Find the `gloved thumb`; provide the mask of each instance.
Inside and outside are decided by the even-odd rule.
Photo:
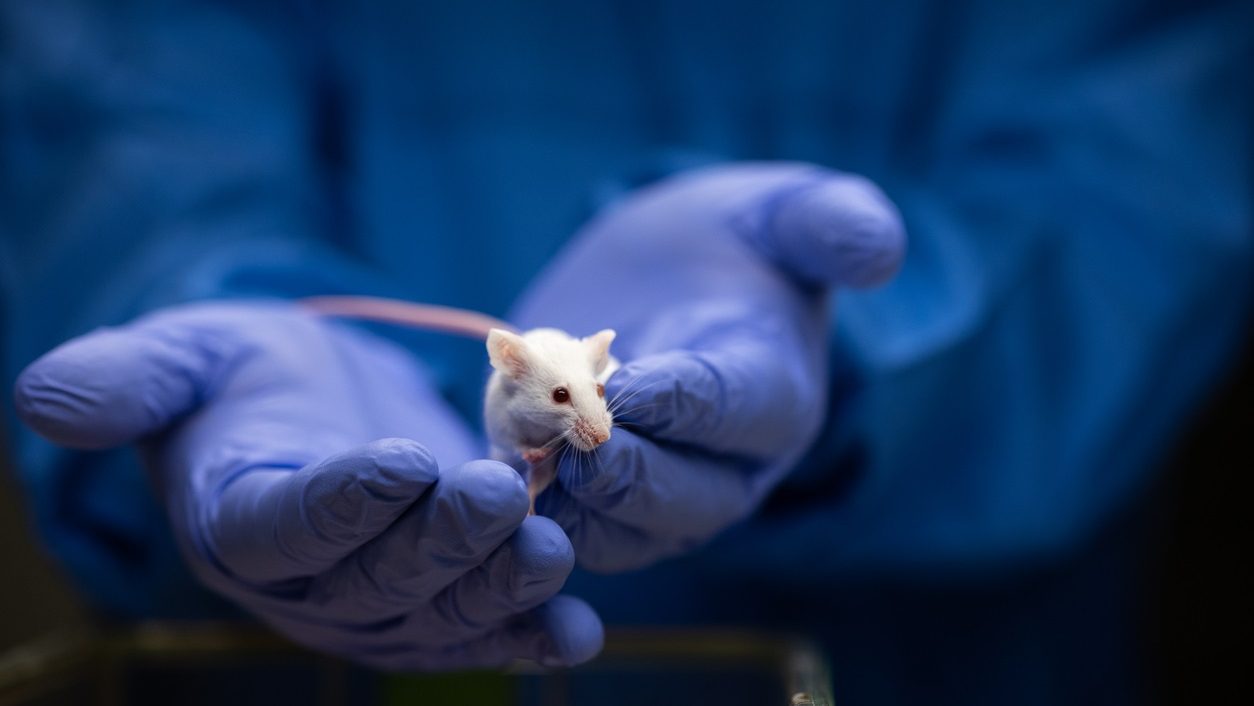
[[[63,344],[35,361],[20,374],[15,384],[15,400],[18,416],[40,435],[60,445],[83,449],[101,449],[126,444],[164,428],[177,418],[191,411],[204,397],[222,363],[234,357],[237,345],[229,338],[192,327],[162,324],[159,320],[118,328],[101,329]]]
[[[862,177],[815,169],[779,182],[736,221],[735,225],[756,249],[796,280],[813,285],[865,287],[877,285],[891,278],[899,268],[905,250],[906,238],[900,215],[888,198],[872,183]]]

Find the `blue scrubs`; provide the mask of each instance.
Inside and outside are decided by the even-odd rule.
[[[831,424],[807,459],[754,518],[692,556],[626,577],[576,577],[570,585],[612,620],[752,620],[819,631],[835,658],[839,694],[876,703],[1045,703],[1136,699],[1127,547],[1097,538],[1137,498],[1181,424],[1224,370],[1249,323],[1254,249],[1252,201],[1254,6],[1249,3],[753,2],[558,1],[547,3],[130,2],[110,5],[54,0],[0,4],[0,290],[4,380],[64,339],[165,304],[210,297],[365,291],[501,313],[600,201],[680,166],[712,160],[804,160],[863,174],[880,184],[902,211],[912,242],[902,275],[877,292],[836,295]],[[11,424],[18,465],[45,542],[98,606],[125,614],[187,614],[209,602],[183,570],[133,451],[83,454],[55,448]],[[462,343],[398,334],[435,367],[448,395],[472,414],[482,358]]]

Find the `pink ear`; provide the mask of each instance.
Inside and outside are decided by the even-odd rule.
[[[609,348],[617,333],[611,329],[604,329],[591,336],[586,337],[581,340],[589,351],[595,374],[599,375],[609,363]]]
[[[530,368],[529,351],[527,344],[523,338],[517,334],[501,329],[494,328],[489,331],[487,342],[487,347],[491,364],[493,368],[511,377],[516,379],[526,374]]]

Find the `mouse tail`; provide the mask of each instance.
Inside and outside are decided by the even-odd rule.
[[[516,328],[505,322],[483,313],[444,306],[417,303],[377,297],[344,295],[340,296],[321,296],[309,297],[298,300],[299,305],[321,315],[390,324],[459,335],[480,340],[486,340],[491,329],[496,328],[517,332]]]

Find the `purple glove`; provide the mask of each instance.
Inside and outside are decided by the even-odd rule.
[[[17,408],[24,421],[54,443],[94,450],[138,441],[187,562],[202,581],[299,643],[383,668],[439,670],[495,666],[520,657],[555,666],[583,662],[601,649],[603,627],[584,602],[557,594],[574,563],[571,545],[557,525],[543,517],[527,517],[528,497],[522,479],[506,465],[478,459],[475,439],[428,384],[410,356],[384,341],[274,302],[190,305],[160,312],[121,328],[99,330],[59,347],[31,365],[18,379]]]
[[[823,421],[827,390],[828,286],[871,286],[889,279],[899,267],[906,241],[900,218],[887,198],[866,180],[805,165],[764,163],[727,166],[689,172],[640,191],[596,218],[533,284],[511,318],[522,327],[554,326],[582,336],[607,327],[618,330],[613,350],[627,364],[609,380],[606,391],[620,428],[593,455],[563,454],[557,484],[540,499],[539,510],[555,519],[572,539],[580,565],[605,572],[636,568],[689,549],[750,514],[813,441]]]

